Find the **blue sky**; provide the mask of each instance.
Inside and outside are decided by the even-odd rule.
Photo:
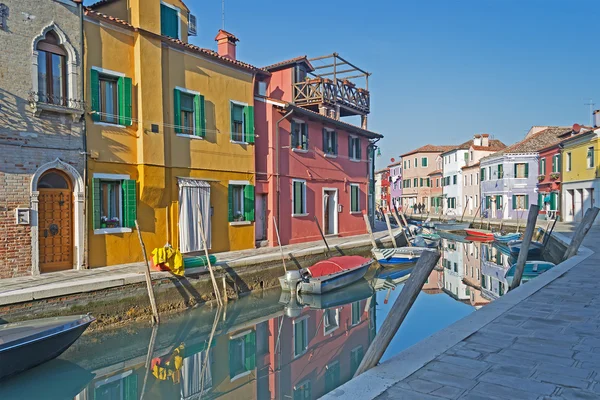
[[[591,98],[600,105],[600,84],[594,73],[600,64],[600,50],[594,25],[600,6],[592,0],[414,0],[410,1],[306,0],[302,2],[287,2],[225,0],[225,29],[239,36],[238,59],[260,66],[304,54],[313,57],[335,52],[373,74],[370,80],[372,104],[368,128],[383,134],[382,156],[377,159],[377,168],[387,165],[391,158],[424,144],[458,144],[470,139],[474,133],[489,133],[508,144],[521,139],[532,125],[571,125],[575,122],[589,124],[589,106],[583,105]],[[221,25],[221,0],[187,0],[186,4],[197,17],[199,33],[191,42],[203,47],[217,48],[213,38]]]

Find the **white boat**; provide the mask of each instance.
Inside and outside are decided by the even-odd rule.
[[[371,251],[375,259],[382,265],[393,265],[411,263],[415,263],[420,257],[423,251],[431,250],[426,247],[402,247],[400,248],[385,248],[387,249],[373,248]]]

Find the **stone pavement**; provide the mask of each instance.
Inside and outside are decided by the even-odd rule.
[[[5,279],[0,279],[0,306],[22,302],[91,291],[117,287],[130,284],[144,282],[144,262],[81,270],[72,270],[40,275]],[[281,259],[279,247],[265,247],[261,248],[213,254],[217,257],[217,265],[226,265],[233,268]],[[293,255],[297,257],[305,255],[323,253],[325,248],[322,241],[282,246],[287,260]],[[354,247],[365,246],[370,244],[369,236],[365,234],[351,237],[331,237],[327,239],[331,248],[348,249]],[[385,242],[389,240],[386,224],[377,220],[374,235],[376,239]],[[171,273],[152,271],[152,279],[159,279],[169,277]],[[196,274],[207,269],[203,267],[186,270],[186,274]]]
[[[600,227],[593,227],[583,244],[590,249],[581,249],[580,254],[504,296],[462,320],[437,333],[326,395],[326,399],[353,397],[363,399],[546,399],[599,399],[600,394],[600,249],[595,248],[600,241]],[[562,223],[557,229],[567,235],[573,230],[571,226]]]

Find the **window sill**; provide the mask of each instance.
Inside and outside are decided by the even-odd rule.
[[[229,223],[231,227],[232,226],[238,226],[251,225],[252,221],[234,221]]]
[[[310,215],[308,213],[304,213],[302,214],[292,214],[292,217],[306,217]]]
[[[34,114],[38,117],[45,111],[50,112],[68,115],[72,115],[73,121],[75,121],[83,115],[84,111],[81,109],[73,108],[65,106],[60,105],[56,105],[42,102],[37,102],[32,105]]]
[[[230,143],[237,144],[246,145],[250,143],[244,141],[240,141],[230,140]]]
[[[331,334],[336,331],[339,327],[340,326],[335,326],[337,327],[332,328],[329,330],[324,330],[324,336],[330,335]]]
[[[301,357],[305,354],[307,353],[307,349],[306,349],[300,353],[296,355],[294,355],[294,359],[300,358]]]
[[[308,149],[302,149],[292,148],[292,152],[301,153],[308,153]]]
[[[235,376],[230,379],[230,382],[232,382],[238,379],[246,376],[250,374],[251,372],[251,370],[249,370],[247,371],[242,373]]]
[[[124,125],[117,124],[113,123],[103,122],[98,121],[94,121],[94,125],[103,126],[105,126],[117,128],[126,128],[126,126]]]
[[[360,211],[351,211],[350,214],[353,215],[359,215],[363,213]]]
[[[352,162],[361,162],[361,161],[360,159],[350,158],[349,160]]]
[[[200,136],[185,134],[176,134],[177,137],[187,138],[189,139],[204,140],[204,138]]]
[[[133,229],[129,228],[119,227],[121,228],[106,228],[96,229],[94,230],[94,234],[98,235],[107,234],[130,233],[131,233]]]
[[[325,153],[324,156],[326,158],[337,158],[337,154],[333,154]]]

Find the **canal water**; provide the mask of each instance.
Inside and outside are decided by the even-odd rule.
[[[124,327],[84,335],[67,351],[57,359],[0,383],[0,399],[67,399],[90,400],[187,399],[212,398],[235,399],[316,399],[350,379],[402,289],[412,265],[395,268],[373,268],[364,280],[340,292],[322,296],[301,296],[295,299],[279,290],[260,291],[231,302],[222,310],[205,306],[162,320],[158,329],[146,324],[130,324]],[[432,272],[402,326],[384,355],[385,360],[473,312],[504,293],[508,289],[504,274],[512,262],[505,249],[484,243],[452,241],[442,239],[442,255],[436,269]]]

